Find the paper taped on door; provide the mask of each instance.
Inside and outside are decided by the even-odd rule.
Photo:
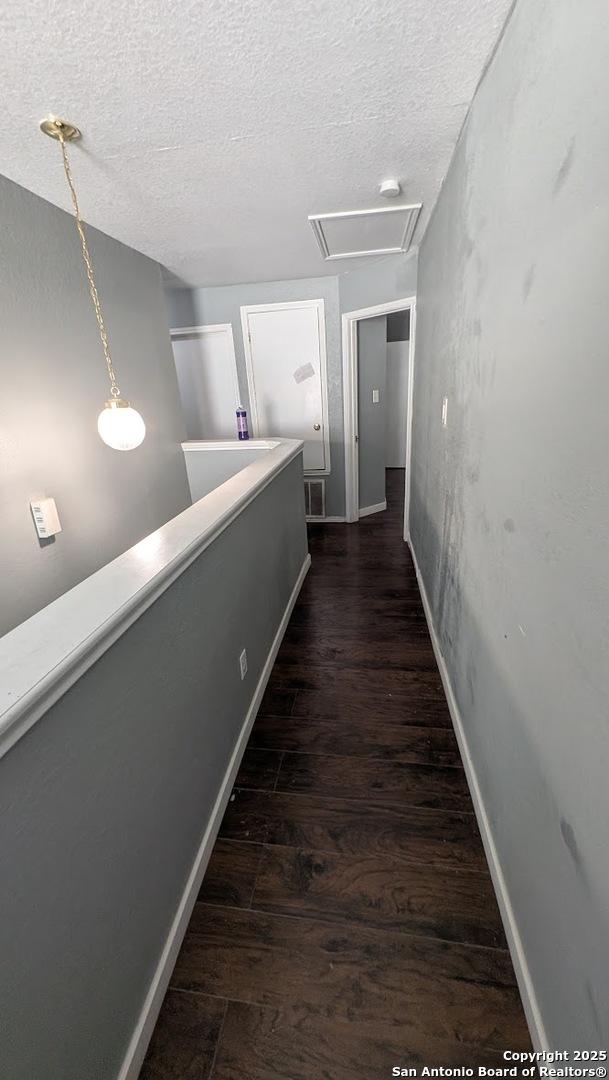
[[[307,363],[296,369],[293,374],[294,379],[297,384],[315,376],[315,370],[313,366],[309,361]]]

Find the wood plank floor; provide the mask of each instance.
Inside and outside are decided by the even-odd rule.
[[[403,470],[387,470],[388,510],[353,525],[310,526],[310,546],[313,562],[275,664],[141,1074],[147,1080],[385,1080],[399,1066],[501,1066],[503,1049],[529,1049],[530,1042],[500,919],[424,616],[411,557],[403,540]]]

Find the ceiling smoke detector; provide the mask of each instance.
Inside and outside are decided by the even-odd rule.
[[[385,198],[394,198],[400,195],[401,191],[401,186],[398,180],[394,178],[384,180],[380,185],[379,194]]]

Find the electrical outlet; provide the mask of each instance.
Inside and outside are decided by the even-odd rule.
[[[446,395],[443,397],[441,418],[442,426],[447,427],[448,399]]]
[[[245,648],[241,653],[239,659],[240,670],[241,680],[244,679],[248,669],[247,658],[247,654]]]
[[[372,403],[376,403],[375,404],[380,402],[380,393],[379,389],[373,389],[372,392]]]

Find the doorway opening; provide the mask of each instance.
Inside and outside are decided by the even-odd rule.
[[[342,316],[345,458],[346,520],[353,523],[363,516],[385,510],[385,492],[385,467],[404,468],[405,497],[404,504],[404,539],[408,539],[409,503],[416,304],[415,296],[346,313]]]

